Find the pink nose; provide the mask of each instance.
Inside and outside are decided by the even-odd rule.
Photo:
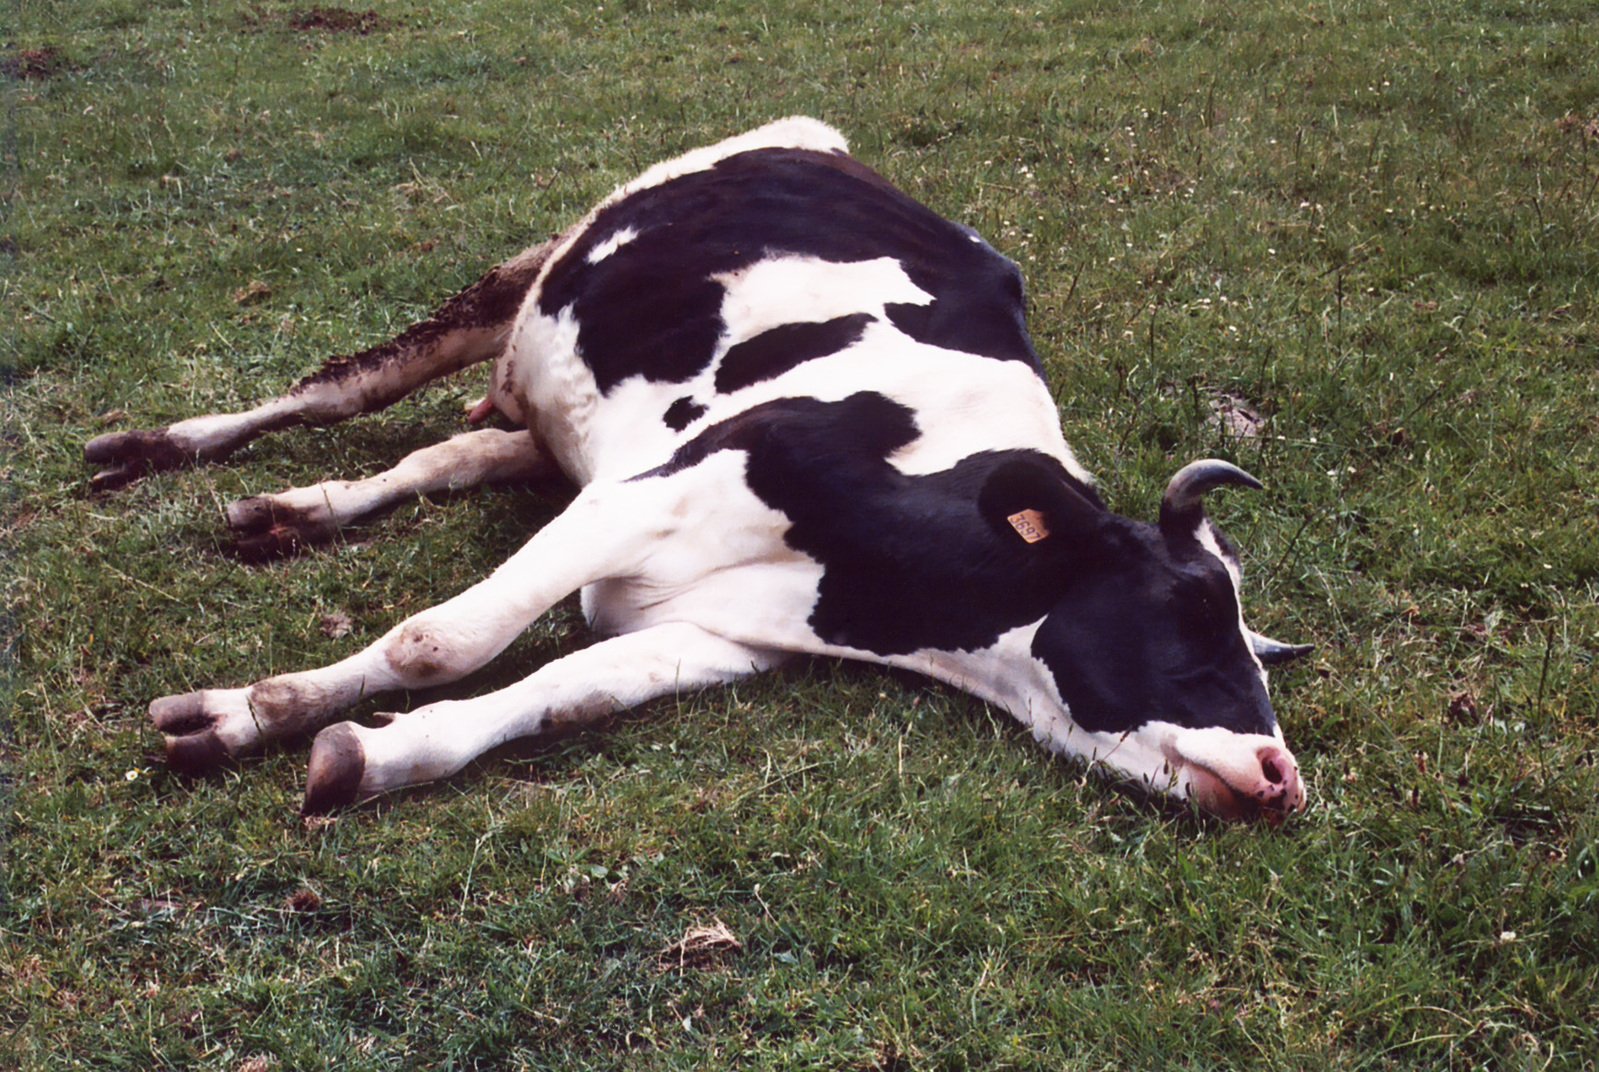
[[[1303,809],[1307,799],[1296,761],[1287,750],[1276,744],[1263,744],[1255,750],[1253,766],[1245,760],[1243,765],[1254,768],[1239,771],[1235,765],[1225,776],[1206,766],[1190,765],[1190,793],[1201,807],[1223,818],[1234,820],[1260,819],[1272,825],[1279,823],[1291,813]]]
[[[1260,765],[1261,779],[1251,795],[1257,800],[1267,816],[1274,812],[1280,818],[1291,812],[1301,810],[1305,804],[1305,795],[1297,764],[1290,753],[1277,745],[1266,745],[1257,750],[1256,757]]]

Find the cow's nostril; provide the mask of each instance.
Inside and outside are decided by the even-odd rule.
[[[1263,749],[1259,755],[1262,773],[1268,783],[1275,786],[1283,785],[1288,779],[1290,767],[1284,757],[1274,749]]]

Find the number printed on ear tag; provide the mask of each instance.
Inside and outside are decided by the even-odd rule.
[[[1007,520],[1016,532],[1029,544],[1036,543],[1048,537],[1049,530],[1041,513],[1033,509],[1027,509],[1008,516]]]

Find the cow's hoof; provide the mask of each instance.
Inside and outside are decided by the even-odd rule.
[[[234,539],[231,546],[232,555],[242,562],[255,564],[293,556],[318,541],[305,539],[300,531],[291,527],[274,526],[262,532]]]
[[[164,735],[166,759],[170,768],[184,775],[200,775],[224,766],[250,747],[255,737],[248,731],[256,727],[248,708],[247,689],[199,691],[159,698],[149,704],[149,715],[156,729]]]
[[[188,776],[200,776],[214,771],[228,763],[232,757],[214,730],[206,730],[201,732],[179,736],[168,736],[165,740],[165,754],[168,767],[178,774]]]
[[[205,693],[197,692],[161,697],[151,702],[148,709],[149,715],[155,727],[167,735],[186,735],[214,727],[216,716],[207,707]]]
[[[336,534],[337,528],[324,513],[285,504],[271,494],[242,499],[231,503],[225,510],[227,524],[234,533],[233,550],[235,556],[246,562],[260,562],[290,556],[310,546],[328,541]]]
[[[315,738],[310,756],[307,786],[300,813],[305,816],[323,815],[357,802],[365,766],[365,753],[352,724],[345,722],[325,728]]]
[[[270,527],[275,521],[272,497],[267,495],[260,495],[240,499],[228,504],[224,511],[227,525],[237,533],[249,533]]]
[[[149,707],[149,714],[156,728],[164,734],[166,762],[170,769],[185,775],[199,775],[212,771],[226,763],[232,757],[215,731],[216,716],[207,709],[203,692],[193,692],[180,695],[163,697],[152,702]]]
[[[90,489],[92,494],[105,494],[119,489],[137,481],[149,472],[146,467],[135,464],[123,464],[101,469],[90,477]]]
[[[177,445],[165,431],[135,431],[102,434],[85,444],[84,455],[86,463],[99,469],[91,478],[91,490],[97,493],[111,491],[131,483],[152,472],[179,468],[195,463],[197,456]]]

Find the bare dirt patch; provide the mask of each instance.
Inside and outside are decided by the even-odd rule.
[[[244,13],[240,22],[245,32],[288,31],[305,35],[311,40],[320,35],[351,34],[359,36],[366,36],[389,30],[400,24],[395,20],[381,15],[374,9],[358,10],[318,5],[281,11],[268,11],[255,7]]]
[[[1207,425],[1218,429],[1226,435],[1235,438],[1246,439],[1259,437],[1267,421],[1259,411],[1246,400],[1235,395],[1217,392],[1208,401],[1210,413],[1206,420]]]

